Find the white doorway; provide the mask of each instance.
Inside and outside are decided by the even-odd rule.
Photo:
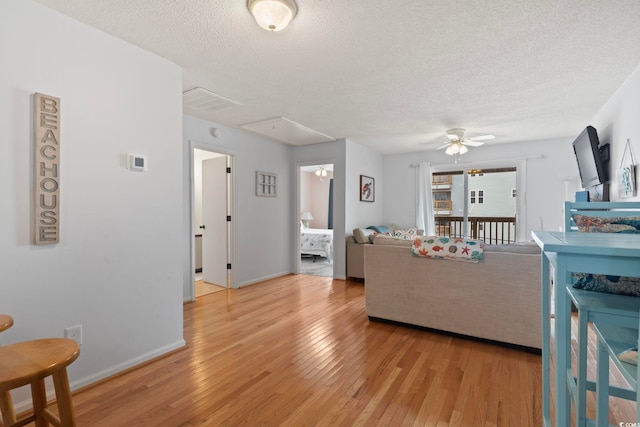
[[[198,148],[192,147],[192,174],[193,178],[192,187],[192,233],[194,262],[192,300],[199,296],[230,288],[232,284],[230,267],[231,263],[231,254],[232,230],[231,223],[232,177],[231,170],[232,156],[216,152],[206,148]]]
[[[300,221],[300,229],[299,242],[297,254],[298,272],[302,274],[330,277],[334,277],[334,266],[333,257],[335,245],[333,237],[333,163],[324,163],[299,166],[298,171],[298,217]]]

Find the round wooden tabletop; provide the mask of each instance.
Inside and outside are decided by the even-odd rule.
[[[31,383],[36,378],[43,378],[63,369],[71,363],[79,356],[80,348],[75,341],[63,338],[51,338],[22,342],[6,346],[0,348],[0,391],[9,390]]]
[[[0,332],[1,332],[9,328],[13,325],[13,319],[12,317],[8,315],[0,314]]]

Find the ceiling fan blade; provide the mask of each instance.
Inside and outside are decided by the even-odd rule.
[[[419,145],[423,146],[427,149],[437,149],[444,148],[440,146],[442,145],[447,145],[451,142],[447,139],[443,139],[443,137],[439,137],[434,140],[422,142],[419,142]]]
[[[461,142],[463,143],[461,144],[469,146],[476,147],[483,145],[485,143],[478,141],[476,141],[469,139]]]
[[[495,139],[495,136],[490,134],[486,134],[488,135],[483,135],[471,137],[470,136],[469,140],[474,141],[482,141]]]
[[[444,149],[450,146],[450,143],[448,142],[443,143],[441,146],[440,146],[435,149],[437,150]]]

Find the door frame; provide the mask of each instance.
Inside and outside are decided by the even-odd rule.
[[[189,187],[189,216],[190,262],[191,293],[190,300],[195,302],[195,237],[194,232],[195,220],[195,216],[194,159],[194,149],[197,149],[222,154],[228,156],[231,172],[228,176],[228,209],[232,219],[227,243],[228,261],[232,266],[229,276],[230,287],[237,290],[236,276],[234,267],[235,265],[236,256],[237,214],[236,184],[235,173],[235,152],[226,148],[211,144],[193,140],[189,140],[189,168],[190,172]]]
[[[293,270],[294,274],[300,274],[301,268],[300,232],[301,214],[301,168],[307,166],[318,166],[332,164],[334,168],[334,178],[335,176],[336,159],[321,159],[319,160],[309,160],[297,162],[295,164],[295,206],[294,219],[295,217],[293,234],[294,238],[294,266]],[[333,279],[336,275],[335,270],[335,257],[332,265],[333,271]],[[335,200],[333,205],[334,225],[336,216],[335,205]],[[334,255],[336,246],[335,237],[335,225],[334,227],[334,239],[333,243],[334,249]],[[334,188],[334,197],[335,195],[335,186]]]

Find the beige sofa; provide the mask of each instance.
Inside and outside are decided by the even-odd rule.
[[[483,262],[473,263],[411,256],[410,242],[402,242],[395,239],[376,237],[371,245],[364,245],[364,265],[366,313],[373,320],[381,319],[400,322],[484,339],[537,349],[541,349],[541,319],[540,254],[536,245],[523,245],[485,246]]]
[[[364,247],[371,244],[369,238],[362,233],[372,230],[360,229],[353,229],[353,235],[347,236],[346,241],[346,276],[350,278],[357,278],[364,279]],[[394,232],[397,228],[394,223],[388,226]],[[423,230],[417,229],[416,231],[418,235],[423,235]]]

